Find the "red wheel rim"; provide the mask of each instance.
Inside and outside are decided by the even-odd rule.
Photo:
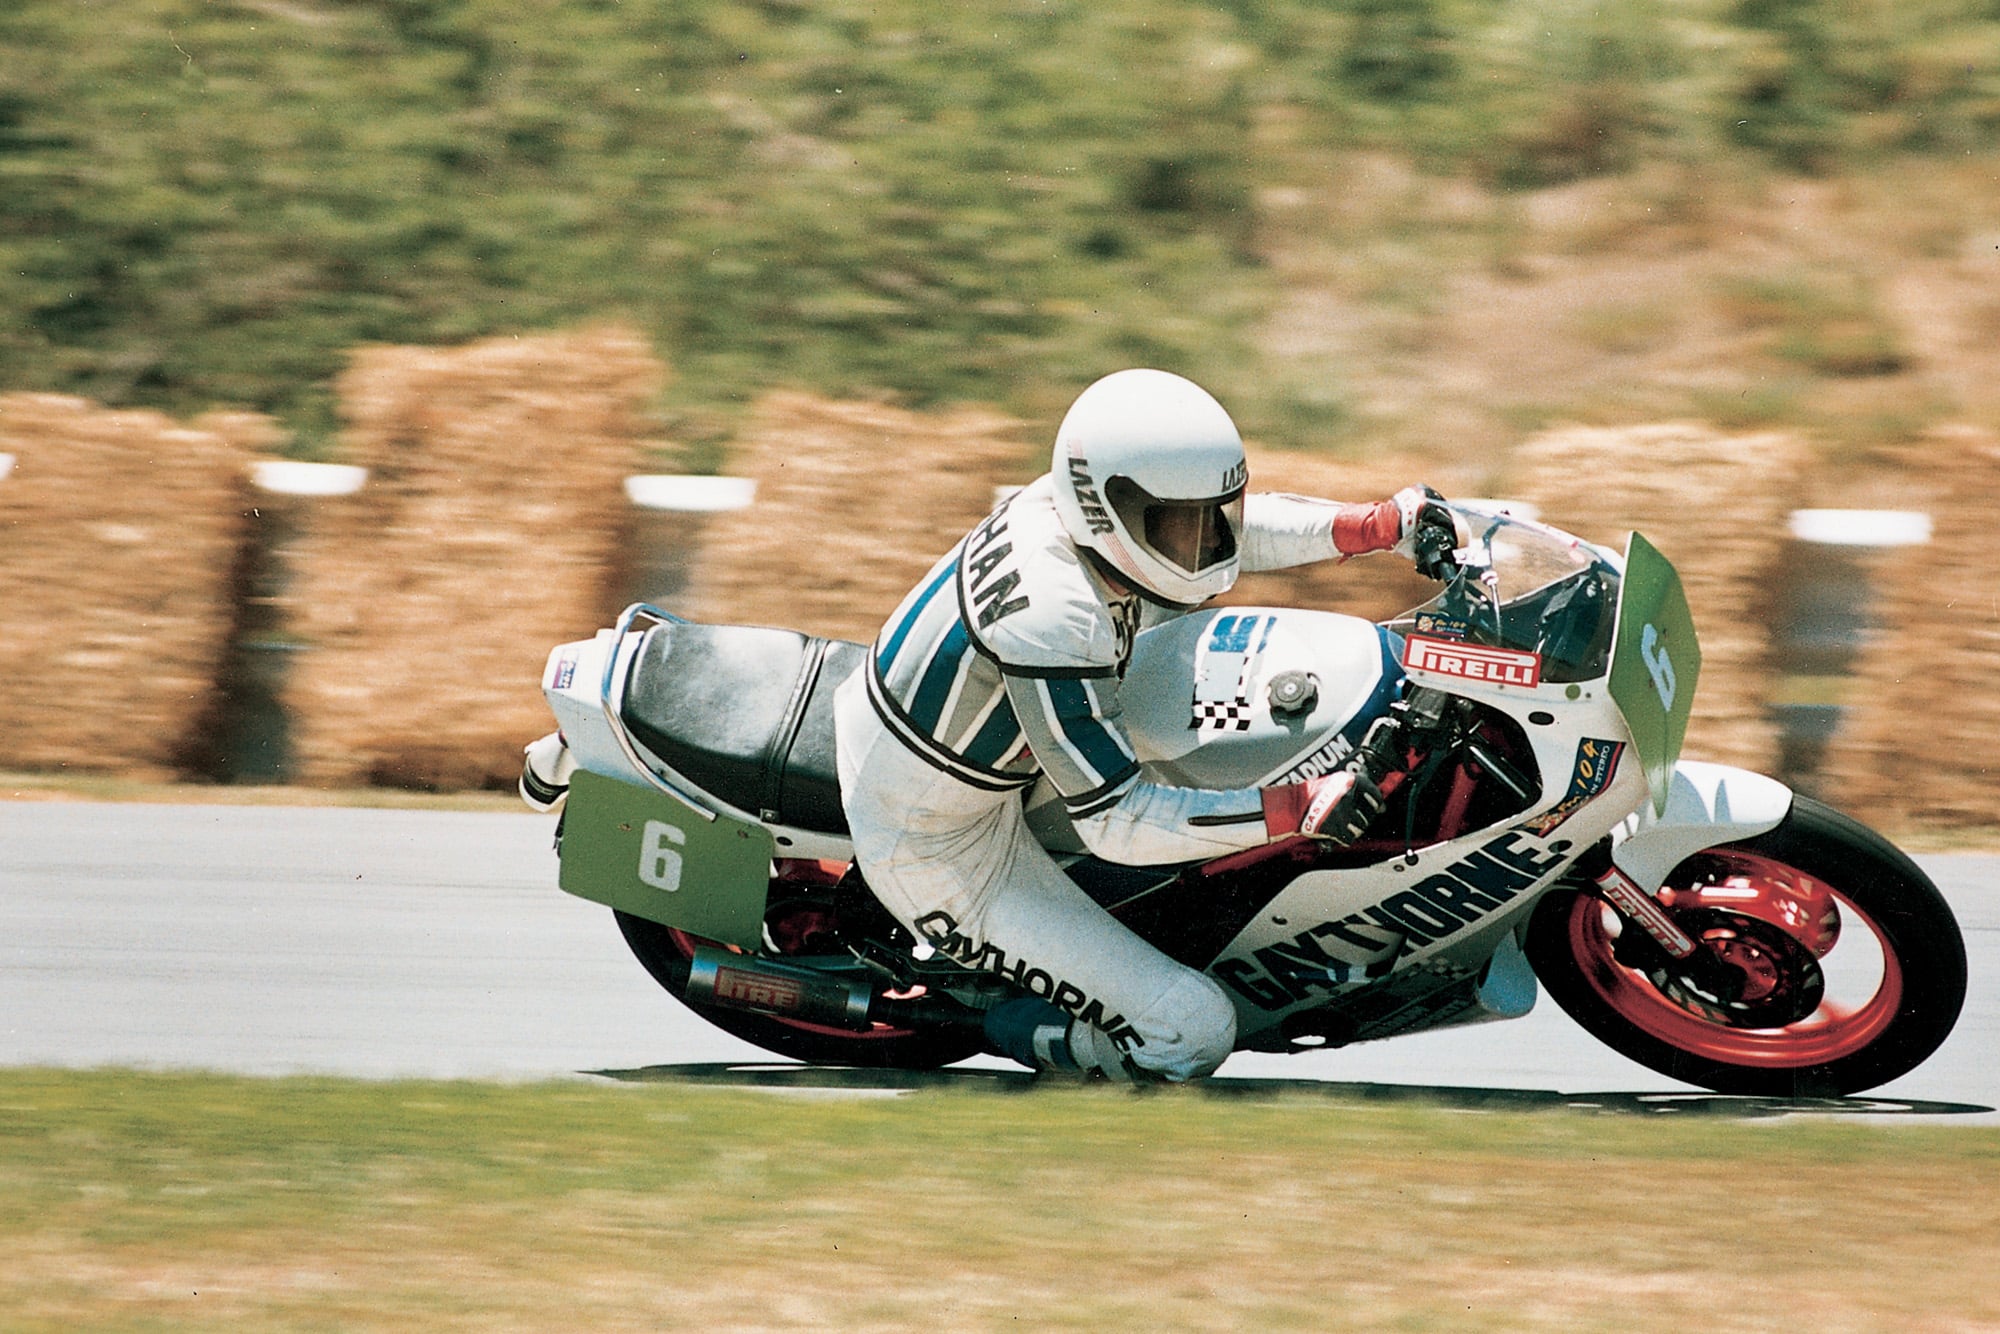
[[[916,1030],[875,1023],[865,1032],[767,1014],[762,1017],[804,1032],[856,1041],[870,1041],[915,1036]],[[675,928],[667,928],[668,934],[682,954],[691,959],[696,949],[705,946],[727,950],[733,953],[743,953],[738,947],[719,944]]]
[[[1895,1018],[1903,996],[1903,975],[1892,944],[1878,923],[1836,887],[1832,891],[1844,920],[1864,929],[1847,929],[1821,962],[1826,972],[1826,993],[1815,1012],[1784,1028],[1735,1028],[1685,1008],[1656,987],[1644,972],[1620,965],[1613,957],[1616,916],[1596,898],[1582,894],[1572,906],[1567,923],[1569,944],[1585,981],[1608,1008],[1652,1037],[1695,1056],[1741,1066],[1780,1069],[1819,1066],[1859,1052],[1879,1037]],[[1732,873],[1743,877],[1753,887],[1766,880],[1775,886],[1796,873],[1783,862],[1733,852],[1728,855]]]

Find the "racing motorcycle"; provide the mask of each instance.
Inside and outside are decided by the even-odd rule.
[[[1488,505],[1456,504],[1455,572],[1431,601],[1389,623],[1296,608],[1228,607],[1193,613],[1139,635],[1121,692],[1125,723],[1150,776],[1166,783],[1227,789],[1299,781],[1348,760],[1378,717],[1398,714],[1405,748],[1384,781],[1385,809],[1361,840],[1341,848],[1297,836],[1199,864],[1128,867],[1091,858],[1046,782],[1024,796],[1030,827],[1080,887],[1144,939],[1220,983],[1238,1008],[1238,1050],[1299,1052],[1526,1014],[1543,987],[1588,1032],[1651,1070],[1720,1092],[1771,1097],[1836,1096],[1872,1088],[1917,1067],[1950,1034],[1963,1002],[1967,966],[1959,928],[1938,890],[1908,857],[1866,826],[1763,775],[1679,758],[1701,661],[1693,620],[1674,566],[1639,533],[1621,553]],[[835,773],[832,693],[869,650],[781,629],[697,623],[636,603],[609,630],[552,651],[542,686],[577,765],[558,830],[562,889],[610,907],[635,956],[665,989],[716,1026],[772,1052],[809,1063],[922,1068],[982,1052],[982,1011],[1024,992],[1064,1003],[1047,974],[917,939],[878,905],[853,862]]]

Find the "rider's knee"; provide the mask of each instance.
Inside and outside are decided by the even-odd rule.
[[[1236,1033],[1236,1009],[1220,986],[1204,974],[1187,969],[1135,1025],[1144,1040],[1126,1053],[1135,1065],[1174,1081],[1202,1078],[1214,1072],[1232,1052]]]

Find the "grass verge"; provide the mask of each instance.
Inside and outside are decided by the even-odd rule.
[[[1837,1122],[1464,1111],[1295,1093],[1253,1098],[1080,1089],[1002,1093],[933,1088],[891,1098],[809,1098],[677,1085],[380,1083],[14,1069],[0,1074],[0,1307],[8,1329],[180,1328],[1232,1328],[1685,1330],[1985,1328],[2000,1320],[2000,1131]]]

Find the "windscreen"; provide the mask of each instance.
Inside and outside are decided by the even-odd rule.
[[[1619,571],[1597,549],[1563,532],[1501,514],[1460,506],[1456,512],[1472,528],[1465,554],[1468,566],[1434,598],[1392,625],[1398,632],[1427,634],[1537,653],[1543,658],[1541,676],[1544,681],[1572,682],[1596,679],[1607,673],[1620,583]]]

